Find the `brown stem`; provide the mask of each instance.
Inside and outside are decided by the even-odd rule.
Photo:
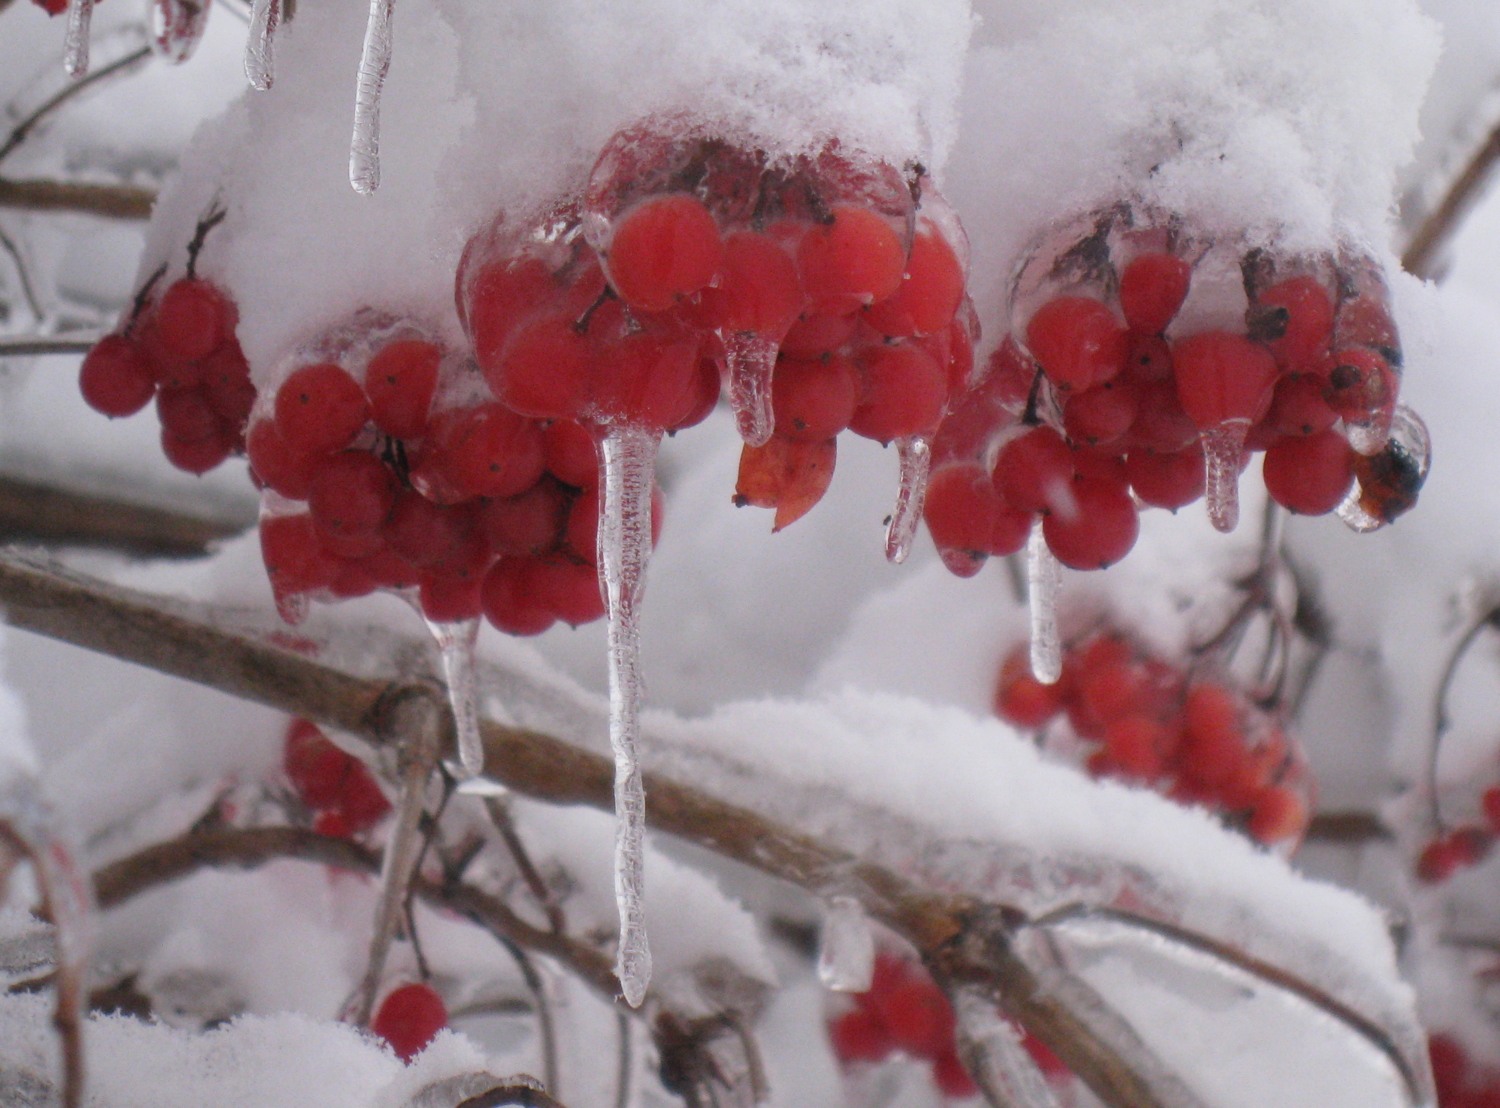
[[[1442,250],[1482,195],[1500,153],[1500,125],[1496,125],[1451,184],[1440,202],[1422,221],[1415,230],[1402,255],[1402,265],[1409,272],[1421,278],[1431,278],[1435,272]]]
[[[125,220],[146,220],[150,218],[157,194],[152,190],[126,185],[109,185],[41,179],[17,179],[0,177],[0,207],[37,211],[67,211]]]
[[[1362,811],[1339,811],[1314,814],[1311,819],[1305,836],[1305,840],[1346,845],[1362,845],[1367,843],[1392,841],[1394,836],[1375,813]]]
[[[219,541],[235,536],[254,523],[253,519],[208,519],[79,492],[9,476],[0,476],[0,541],[112,550],[135,556],[155,558],[194,558],[209,554]]]
[[[835,888],[860,900],[869,914],[908,939],[944,979],[987,989],[1008,1012],[1043,1041],[1112,1108],[1163,1108],[1153,1086],[1080,1015],[1041,982],[1010,942],[1028,923],[1021,913],[961,896],[935,893],[892,871],[662,774],[646,774],[649,825],[814,892]],[[402,732],[400,715],[418,697],[431,706],[434,693],[424,686],[358,677],[228,627],[224,612],[176,604],[96,582],[12,555],[0,554],[0,612],[7,622],[251,699],[386,744]],[[545,734],[482,720],[487,775],[522,793],[550,802],[612,808],[613,765],[607,758]],[[289,851],[328,863],[374,869],[375,858],[361,847],[284,828],[215,833],[157,847],[100,873],[100,903],[118,903],[127,873],[155,874],[244,858],[242,844],[258,836],[281,836]],[[435,884],[418,878],[417,895],[499,932],[531,950],[559,959],[603,995],[613,998],[619,988],[607,958],[556,933],[526,923],[497,898],[469,885]],[[451,749],[451,717],[440,700],[446,742]]]

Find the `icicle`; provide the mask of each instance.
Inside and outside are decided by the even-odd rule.
[[[438,648],[447,688],[447,695],[454,718],[459,757],[456,776],[461,782],[480,776],[484,767],[484,755],[478,720],[475,652],[480,622],[478,618],[453,622],[425,620]]]
[[[621,929],[616,969],[627,1003],[637,1008],[643,1001],[652,970],[645,926],[643,898],[644,798],[637,748],[643,686],[639,655],[639,607],[644,591],[646,568],[652,546],[651,510],[655,460],[661,433],[636,427],[611,426],[601,442],[603,492],[598,531],[598,562],[607,600],[610,698],[610,736],[615,759],[615,804],[617,817],[614,882]]]
[[[68,0],[65,36],[65,70],[70,77],[77,79],[86,75],[89,68],[90,27],[94,0]]]
[[[770,439],[774,430],[774,415],[772,407],[772,377],[780,343],[749,331],[724,335],[729,382],[729,396],[741,439],[752,447],[763,447]]]
[[[1206,469],[1205,498],[1211,523],[1220,532],[1229,533],[1237,526],[1239,512],[1238,487],[1242,451],[1249,428],[1249,420],[1234,419],[1202,432],[1201,437]]]
[[[970,1074],[985,1093],[988,1102],[1011,1108],[1058,1108],[1059,1102],[1054,1090],[1025,1047],[1022,1032],[999,1012],[992,999],[972,990],[960,989],[954,996],[960,1054]]]
[[[96,908],[91,877],[82,870],[58,816],[42,795],[42,784],[31,772],[19,769],[0,782],[0,821],[30,858],[54,928],[56,953],[54,983],[56,1002],[54,1022],[61,1036],[64,1076],[62,1102],[65,1108],[74,1108],[82,1102],[83,1066],[82,1022],[87,1012],[88,970],[95,937]]]
[[[1385,521],[1365,510],[1362,503],[1365,491],[1357,478],[1345,498],[1335,510],[1340,520],[1350,529],[1358,533],[1368,533],[1379,529],[1385,525]]]
[[[908,557],[922,513],[930,471],[931,454],[929,437],[919,435],[897,440],[900,469],[900,483],[896,504],[887,531],[885,552],[887,560],[893,564],[902,564]]]
[[[1032,528],[1027,545],[1028,600],[1030,619],[1030,658],[1032,671],[1037,680],[1045,684],[1055,683],[1061,676],[1061,648],[1056,610],[1061,577],[1061,568],[1046,542],[1041,520],[1037,519]]]
[[[818,976],[826,987],[836,992],[857,993],[867,992],[872,986],[875,961],[875,944],[870,922],[861,903],[853,897],[835,895],[824,904],[818,962]]]
[[[350,181],[355,191],[365,195],[373,194],[380,186],[379,148],[380,100],[384,81],[389,70],[392,43],[391,23],[394,0],[371,0],[358,76],[354,124],[350,155]]]
[[[281,18],[281,0],[253,0],[244,63],[244,67],[247,78],[252,87],[262,91],[270,89],[274,82],[274,38]]]
[[[152,27],[151,45],[155,54],[172,64],[179,64],[188,60],[195,51],[205,31],[211,0],[148,0]]]

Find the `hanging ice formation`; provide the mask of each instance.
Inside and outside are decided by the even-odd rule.
[[[350,154],[350,182],[355,191],[365,195],[373,194],[380,185],[379,141],[380,137],[380,101],[384,83],[390,66],[392,39],[391,24],[394,0],[371,0],[358,75],[352,140]]]
[[[253,0],[251,11],[244,66],[247,79],[253,88],[263,91],[271,88],[274,82],[274,38],[281,19],[281,0]]]

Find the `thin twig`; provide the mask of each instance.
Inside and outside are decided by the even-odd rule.
[[[1444,247],[1480,198],[1489,182],[1495,163],[1500,157],[1500,125],[1496,125],[1451,184],[1440,202],[1422,221],[1413,233],[1402,255],[1402,265],[1409,272],[1421,278],[1432,278]]]
[[[99,335],[65,338],[0,338],[0,358],[30,356],[87,354],[98,341]]]
[[[553,930],[562,934],[566,929],[565,918],[556,898],[536,868],[516,830],[511,816],[508,798],[496,797],[485,797],[485,806],[519,872],[531,893],[545,913]]]
[[[72,98],[103,81],[149,58],[152,51],[148,45],[128,54],[116,61],[93,71],[83,78],[71,81],[15,126],[0,147],[0,159],[4,158],[21,144],[38,124]]]
[[[1440,833],[1447,832],[1448,826],[1442,815],[1438,779],[1438,763],[1442,742],[1452,723],[1447,707],[1447,698],[1459,665],[1480,633],[1486,628],[1500,630],[1500,607],[1492,607],[1472,622],[1456,643],[1446,662],[1434,696],[1433,727],[1426,770],[1425,785],[1434,827]]]
[[[39,299],[31,282],[25,260],[17,244],[0,228],[0,245],[11,258],[22,293],[33,321],[40,322],[44,316]]]
[[[539,1043],[541,1047],[543,1068],[543,1083],[548,1090],[556,1092],[558,1088],[559,1074],[556,1030],[546,992],[546,985],[540,973],[524,948],[509,940],[496,936],[515,961],[533,998],[533,1009],[537,1019]],[[619,1017],[628,1018],[622,1010]]]
[[[150,218],[157,194],[153,190],[127,185],[110,185],[42,179],[17,179],[0,177],[0,207],[36,211],[66,211],[124,220],[146,220]]]
[[[633,1060],[632,1055],[632,1024],[625,1012],[617,1012],[617,1031],[618,1053],[615,1108],[629,1108],[632,1089]]]
[[[1390,842],[1395,836],[1374,812],[1352,811],[1319,813],[1312,816],[1305,836],[1305,840],[1346,845],[1361,845],[1374,842]]]

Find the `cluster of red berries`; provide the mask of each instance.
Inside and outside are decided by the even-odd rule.
[[[946,996],[920,965],[884,951],[877,953],[871,989],[852,998],[854,1006],[829,1019],[828,1030],[835,1055],[843,1066],[883,1061],[896,1052],[931,1063],[934,1082],[945,1096],[957,1099],[973,1096],[979,1091],[958,1057],[955,1040],[956,1017]],[[1070,1077],[1070,1072],[1047,1047],[1028,1033],[1023,1043],[1045,1075],[1056,1080]]]
[[[377,1008],[371,1023],[371,1031],[387,1042],[403,1063],[408,1063],[425,1049],[448,1023],[448,1011],[440,995],[427,983],[410,983],[398,987],[386,995]]]
[[[1426,844],[1419,855],[1416,867],[1417,876],[1426,883],[1438,883],[1444,881],[1459,869],[1479,863],[1488,855],[1500,833],[1500,784],[1485,790],[1480,797],[1483,822],[1465,823],[1444,832]]]
[[[1049,686],[1033,677],[1025,644],[1008,654],[1001,668],[995,693],[995,713],[1018,728],[1038,730],[1064,714],[1073,735],[1087,744],[1086,769],[1091,776],[1115,778],[1150,786],[1174,800],[1215,809],[1261,844],[1296,846],[1310,819],[1307,795],[1310,785],[1305,764],[1279,724],[1229,681],[1192,675],[1152,655],[1119,633],[1106,630],[1070,645],[1065,653],[1061,680]]]
[[[497,396],[525,415],[672,430],[705,417],[725,379],[745,446],[738,500],[776,508],[781,527],[817,503],[832,473],[835,435],[846,428],[884,443],[933,433],[951,395],[969,377],[974,333],[965,306],[964,245],[955,218],[918,173],[909,179],[889,165],[845,155],[833,147],[783,163],[687,124],[654,119],[618,133],[602,151],[580,204],[560,206],[534,227],[496,228],[472,243],[459,276],[460,304],[479,362]]]
[[[593,441],[582,426],[564,419],[547,425],[489,399],[440,407],[434,401],[469,371],[463,363],[411,328],[368,319],[287,374],[247,437],[250,463],[258,480],[285,500],[261,522],[261,541],[267,571],[283,613],[295,617],[307,597],[349,598],[381,589],[415,589],[424,615],[435,622],[457,622],[485,615],[501,630],[516,634],[539,634],[559,618],[577,626],[604,614],[595,572],[598,474]]]
[[[235,333],[238,315],[232,298],[210,282],[187,275],[170,284],[158,299],[151,300],[149,284],[124,328],[100,340],[81,363],[80,389],[87,404],[111,418],[133,415],[155,399],[163,451],[174,467],[200,475],[245,449],[245,427],[257,394]]]
[[[304,719],[294,718],[288,726],[284,742],[283,769],[297,796],[314,814],[313,830],[320,834],[341,838],[349,838],[372,828],[390,811],[390,804],[371,773],[362,762],[333,744],[316,725]]]
[[[1456,1038],[1445,1034],[1434,1034],[1429,1039],[1429,1049],[1437,1095],[1437,1108],[1500,1108],[1500,1070],[1492,1066],[1476,1064]]]
[[[1211,517],[1225,531],[1235,524],[1235,484],[1252,451],[1264,451],[1263,476],[1270,497],[1295,513],[1324,514],[1340,506],[1358,481],[1357,506],[1377,526],[1411,508],[1425,473],[1426,457],[1409,439],[1392,435],[1402,354],[1380,273],[1366,258],[1299,263],[1256,251],[1240,259],[1232,291],[1210,276],[1195,288],[1195,265],[1206,257],[1168,221],[1138,223],[1123,206],[1091,219],[1086,234],[1070,233],[1031,257],[1018,276],[1012,304],[1016,332],[996,348],[983,379],[962,399],[938,437],[926,518],[935,541],[955,573],[973,573],[987,556],[1018,550],[1033,520],[1040,517],[1048,545],[1062,563],[1076,569],[1097,569],[1123,558],[1137,539],[1139,506],[1177,509],[1207,495]]]

